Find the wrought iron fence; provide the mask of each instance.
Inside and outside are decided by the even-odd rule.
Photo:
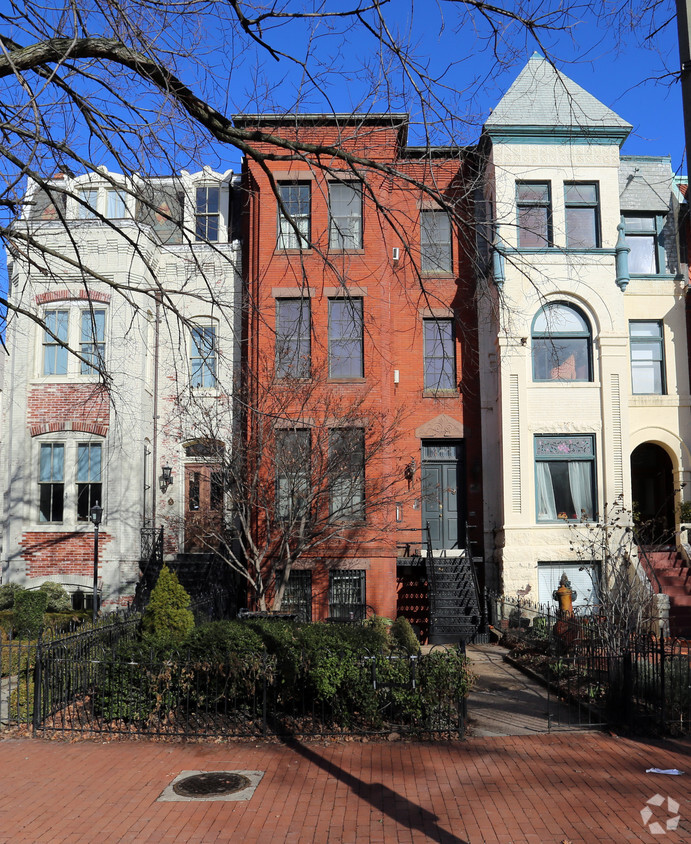
[[[552,702],[550,713],[556,724],[574,724],[574,707],[578,723],[592,725],[608,724],[626,727],[635,732],[656,732],[682,735],[691,733],[691,642],[646,632],[634,634],[618,631],[613,620],[600,617],[595,613],[567,615],[550,606],[503,596],[487,595],[488,622],[504,634],[506,641],[521,665],[541,675],[547,683]]]
[[[463,737],[465,714],[463,693],[453,683],[439,682],[441,661],[449,658],[441,652],[421,656],[368,654],[351,661],[347,683],[337,690],[318,686],[310,672],[310,658],[298,654],[290,666],[279,664],[276,656],[266,653],[231,658],[225,663],[180,653],[164,658],[135,647],[127,657],[111,642],[98,645],[83,635],[71,639],[36,643],[25,653],[24,693],[17,695],[11,719],[33,725],[35,731],[116,733],[179,736],[240,737],[276,735],[368,735],[397,733],[450,738]],[[324,652],[321,656],[340,666],[348,655]]]

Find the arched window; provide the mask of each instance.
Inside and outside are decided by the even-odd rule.
[[[536,381],[592,381],[591,331],[588,321],[577,308],[562,302],[546,304],[538,313],[533,321],[532,342],[533,378]]]

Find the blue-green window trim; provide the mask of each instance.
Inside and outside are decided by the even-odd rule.
[[[579,382],[593,382],[592,345],[592,334],[589,321],[583,312],[571,303],[558,301],[546,303],[535,315],[531,328],[533,381],[550,383]],[[536,327],[541,317],[547,312],[562,309],[565,314],[571,314],[581,325],[580,331],[574,328],[542,330]],[[568,372],[568,363],[573,358],[573,375]],[[546,374],[548,365],[551,365],[550,374]]]
[[[586,250],[601,247],[601,239],[599,184],[595,182],[564,182],[564,190],[566,229],[566,248],[578,251],[582,249]],[[589,219],[592,225],[591,237],[586,241],[578,242],[578,218],[569,213],[574,212],[585,220]]]
[[[536,519],[539,524],[566,522],[591,521],[595,519],[597,511],[596,482],[595,436],[590,434],[568,435],[538,435],[534,437],[535,465]]]
[[[622,213],[622,218],[626,231],[627,244],[632,248],[629,257],[629,268],[631,277],[644,277],[662,275],[666,275],[666,254],[662,233],[665,225],[666,215],[653,212],[627,212]],[[635,241],[643,241],[652,239],[651,250],[655,265],[650,271],[640,272],[635,271],[636,262],[635,247]],[[650,224],[646,225],[645,220],[650,220]]]
[[[553,247],[552,212],[551,183],[547,181],[539,181],[518,180],[516,184],[516,210],[517,242],[518,248]]]

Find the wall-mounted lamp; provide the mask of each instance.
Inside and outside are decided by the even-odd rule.
[[[400,248],[398,247],[393,247],[392,252],[392,260],[395,264],[396,263],[400,260]]]
[[[404,469],[404,477],[408,482],[409,488],[414,476],[417,466],[416,462],[413,456]]]
[[[172,468],[169,466],[162,466],[162,473],[159,480],[159,485],[162,493],[165,493],[170,485],[173,483],[172,474]]]

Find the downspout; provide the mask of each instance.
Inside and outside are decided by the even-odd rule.
[[[153,368],[154,366],[153,379],[153,418],[152,447],[151,451],[152,457],[152,478],[151,489],[152,493],[151,520],[151,524],[154,529],[156,528],[157,505],[157,485],[156,478],[157,456],[158,432],[158,403],[159,361],[160,313],[160,296],[157,292],[155,299],[154,351]]]

